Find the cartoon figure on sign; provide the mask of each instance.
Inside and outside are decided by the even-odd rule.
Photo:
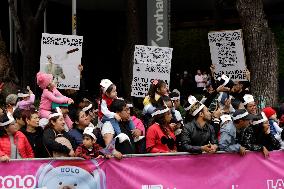
[[[48,63],[47,63],[45,68],[45,72],[49,74],[52,74],[54,79],[55,83],[58,83],[59,76],[61,79],[65,79],[65,74],[63,72],[63,68],[58,64],[53,63],[52,57],[49,55],[47,55]]]
[[[98,163],[94,160],[92,161],[72,161],[70,164],[70,161],[52,161],[47,164],[43,164],[38,170],[36,174],[37,178],[37,188],[54,189],[106,189],[105,177],[105,173],[98,167]]]

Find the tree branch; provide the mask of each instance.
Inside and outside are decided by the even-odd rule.
[[[39,18],[42,16],[44,11],[45,11],[47,4],[48,1],[46,0],[42,0],[39,6],[36,14],[35,17],[36,22],[38,22]]]
[[[17,35],[18,39],[18,43],[22,54],[24,53],[25,49],[23,32],[22,31],[22,27],[19,19],[17,13],[15,6],[14,0],[8,0],[9,5],[11,12],[11,14],[15,28]]]

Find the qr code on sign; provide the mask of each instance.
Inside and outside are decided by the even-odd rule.
[[[172,48],[163,47],[145,46],[140,45],[136,45],[135,47],[134,56],[134,64],[139,64],[141,63],[159,65],[169,65],[171,64],[172,54]]]

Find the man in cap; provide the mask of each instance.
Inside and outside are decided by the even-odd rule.
[[[204,152],[209,153],[214,153],[216,152],[218,147],[217,145],[218,143],[213,126],[208,123],[211,121],[211,114],[206,106],[195,99],[196,98],[192,96],[188,99],[189,105],[190,103],[189,109],[189,113],[194,117],[193,121],[189,122],[190,123],[185,124],[184,128],[181,134],[181,143],[183,151],[185,151],[193,153],[200,153]]]
[[[237,143],[236,132],[236,127],[242,127],[243,124],[242,123],[245,123],[246,122],[242,122],[240,124],[234,125],[232,119],[230,115],[226,114],[225,114],[220,117],[221,121],[220,138],[219,146],[220,150],[228,152],[236,152],[241,154],[242,156],[246,154],[246,150],[244,147]]]

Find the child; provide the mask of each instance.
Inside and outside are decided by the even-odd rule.
[[[47,74],[42,72],[38,72],[37,75],[37,83],[39,86],[43,91],[41,98],[39,109],[39,114],[41,118],[48,118],[48,117],[51,113],[51,106],[52,102],[59,103],[59,104],[66,103],[70,104],[74,102],[73,101],[72,99],[62,95],[56,88],[52,81],[53,77],[51,74]]]
[[[22,98],[17,104],[16,106],[17,108],[26,110],[30,110],[33,105],[35,100],[35,96],[32,91],[31,91],[29,86],[26,86],[28,87],[22,90],[18,93],[18,98]]]
[[[144,106],[143,112],[144,114],[149,113],[147,114],[152,114],[157,107],[161,107],[164,105],[163,101],[161,97],[163,96],[167,96],[168,95],[168,91],[167,84],[162,80],[153,80],[149,90],[148,94],[145,98],[143,102]]]
[[[99,106],[99,110],[98,114],[99,120],[103,123],[107,122],[105,121],[110,121],[113,127],[116,134],[117,135],[121,133],[120,127],[119,126],[118,121],[121,121],[121,117],[116,113],[110,111],[109,108],[112,103],[114,99],[117,99],[117,95],[116,86],[108,79],[103,79],[100,84],[101,86],[102,99],[101,100]],[[131,130],[134,129],[134,125],[132,124],[131,123],[132,128],[130,128]]]
[[[155,110],[156,108],[164,106],[164,103],[162,98],[160,97],[166,96],[168,95],[168,91],[167,84],[162,80],[153,80],[150,86],[150,88],[148,94],[144,99],[143,104],[144,105],[143,112],[144,115],[143,120],[145,124],[145,125],[147,129],[149,125],[150,126],[151,119],[152,119],[151,115]]]
[[[280,143],[281,145],[281,149],[284,149],[284,142],[281,138],[281,134],[283,129],[279,127],[276,111],[271,107],[266,107],[262,110],[268,119],[269,120],[270,132]]]
[[[99,150],[100,150],[103,148],[97,144],[96,143],[97,138],[96,137],[93,131],[95,129],[92,127],[87,127],[84,129],[83,136],[83,143],[76,148],[75,155],[76,157],[80,157],[86,159],[101,158],[104,156],[99,154],[101,154]]]

